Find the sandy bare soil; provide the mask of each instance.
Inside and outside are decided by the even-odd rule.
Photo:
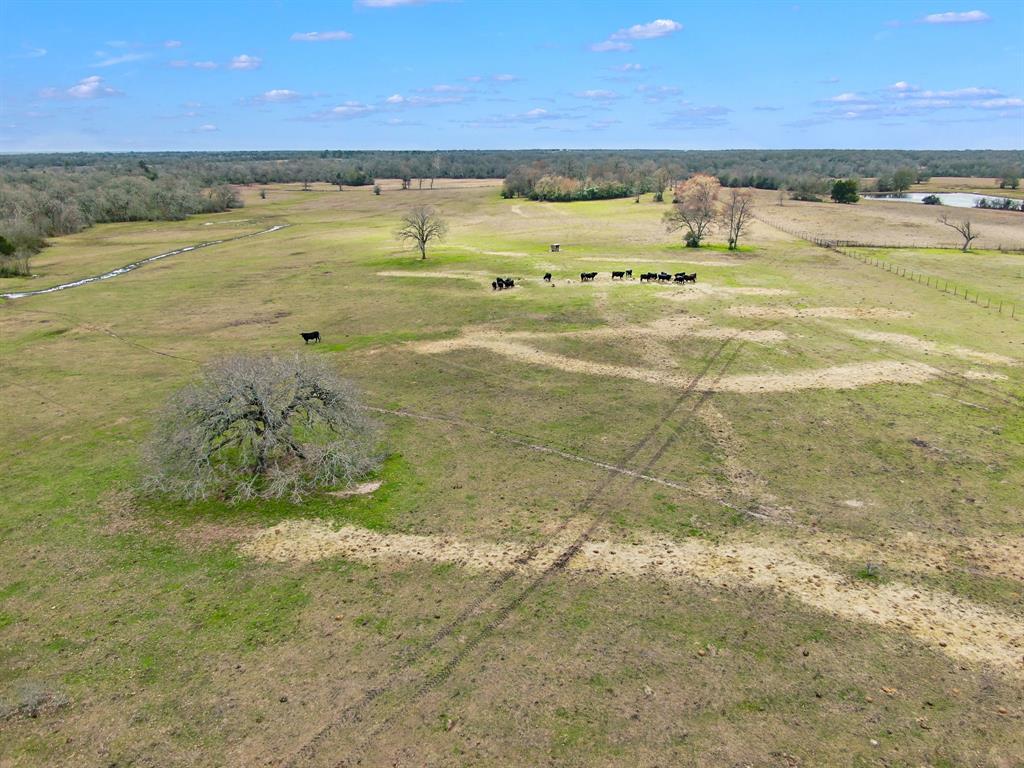
[[[751,394],[795,391],[807,389],[852,389],[882,383],[905,384],[920,384],[939,375],[939,371],[922,363],[882,360],[826,367],[795,372],[772,374],[740,374],[723,376],[714,382],[699,386],[702,391],[727,392]],[[454,339],[411,344],[412,349],[422,354],[441,354],[463,349],[482,349],[519,361],[574,373],[630,379],[684,390],[694,385],[693,378],[654,369],[599,363],[540,350],[517,341],[510,334],[490,333],[472,333]]]
[[[993,353],[986,353],[960,346],[952,345],[942,345],[905,334],[871,331],[848,328],[844,331],[857,338],[867,341],[873,341],[923,352],[927,354],[947,355],[974,362],[995,365],[1019,365],[1021,360]]]
[[[645,579],[695,579],[727,588],[753,586],[773,588],[810,606],[846,620],[868,622],[906,633],[952,656],[1006,668],[1024,676],[1024,620],[940,592],[894,583],[865,586],[784,550],[746,544],[719,545],[696,540],[673,542],[647,537],[635,542],[589,541],[569,563],[570,570],[602,576],[622,576]],[[559,554],[573,530],[549,543],[544,554],[532,559],[523,558],[526,550],[519,546],[402,534],[381,534],[351,526],[333,527],[317,520],[287,521],[260,532],[242,547],[252,557],[285,562],[309,562],[339,556],[373,564],[417,561],[455,564],[478,571],[514,569],[518,563],[532,570],[545,570]]]
[[[811,307],[803,308],[781,305],[771,306],[740,306],[730,307],[726,311],[733,316],[763,319],[808,318],[823,318],[848,320],[865,319],[889,319],[908,318],[912,316],[910,312],[879,307]]]

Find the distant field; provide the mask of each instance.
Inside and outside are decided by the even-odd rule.
[[[967,192],[1020,199],[1024,198],[1024,188],[1019,187],[1015,190],[1008,188],[1000,189],[999,184],[1001,179],[980,177],[937,177],[930,178],[927,182],[913,185],[911,192]]]
[[[185,244],[282,223],[287,229],[167,259],[102,283],[0,304],[0,403],[5,454],[0,535],[0,766],[336,766],[624,766],[1016,766],[1024,746],[1024,324],[755,223],[741,250],[687,249],[660,222],[667,205],[629,199],[557,205],[500,199],[498,181],[469,180],[410,190],[287,185],[242,188],[246,208],[182,222],[109,225],[59,240],[34,261],[34,280],[0,280],[2,292],[80,277]],[[139,447],[161,402],[215,355],[258,351],[319,356],[357,383],[387,431],[390,454],[372,494],[343,499],[324,493],[303,503],[184,504],[138,497]],[[756,193],[761,216],[826,236],[892,245],[955,242],[924,205],[777,203],[774,193]],[[1020,214],[969,210],[983,236],[977,254],[897,248],[883,257],[1021,300],[1024,255],[985,250],[1023,239]],[[449,220],[449,237],[422,261],[392,239],[400,213],[420,202],[435,206]],[[682,287],[610,280],[610,269],[697,271],[697,285]],[[491,291],[496,275],[515,277],[516,289]],[[298,332],[320,330],[323,344],[304,346]]]
[[[759,191],[756,196],[761,205],[761,215],[795,229],[809,232],[825,239],[846,240],[881,245],[958,248],[962,243],[957,232],[937,222],[940,215],[947,215],[952,221],[970,220],[981,234],[972,245],[981,249],[1024,249],[1024,216],[1019,212],[927,206],[863,198],[854,205],[841,205],[831,202],[802,202],[785,199],[779,207],[777,192]]]

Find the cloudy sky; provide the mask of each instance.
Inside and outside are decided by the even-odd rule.
[[[906,2],[623,2],[363,0],[352,2],[62,2],[4,0],[0,8],[0,151],[208,149],[413,149],[563,147],[652,148],[1024,148],[1024,3],[989,0]]]

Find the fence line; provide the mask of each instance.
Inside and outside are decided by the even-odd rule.
[[[826,239],[808,232],[793,229],[770,219],[760,214],[755,214],[754,219],[797,238],[844,256],[855,259],[930,288],[934,288],[948,294],[952,284],[952,295],[989,311],[995,311],[1001,316],[1016,320],[1016,304],[997,299],[998,303],[993,303],[992,298],[975,291],[973,297],[969,296],[970,290],[957,284],[936,276],[924,274],[878,258],[870,254],[859,254],[845,249],[854,247],[867,248],[886,248],[891,247],[858,243],[854,241]],[[980,302],[984,297],[985,303]],[[913,246],[899,246],[905,248]]]

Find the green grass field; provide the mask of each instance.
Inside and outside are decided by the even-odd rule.
[[[685,249],[660,224],[664,205],[628,200],[557,204],[500,199],[496,182],[477,181],[419,191],[270,188],[268,200],[246,189],[247,208],[181,222],[107,225],[61,239],[35,261],[36,278],[0,280],[2,292],[45,287],[188,244],[288,224],[280,231],[169,258],[111,280],[0,305],[4,471],[0,480],[0,766],[422,766],[1021,766],[1024,731],[1024,324],[755,223],[741,250]],[[138,496],[139,448],[158,406],[208,359],[231,352],[326,356],[380,410],[390,453],[372,495],[343,499],[325,494],[302,503],[184,504]],[[1019,300],[1024,255],[899,250],[892,260]],[[421,202],[438,207],[450,224],[449,237],[422,261],[391,237],[403,210]],[[698,272],[697,286],[675,287],[609,280],[612,268]],[[492,292],[496,275],[516,277],[516,289]],[[298,332],[320,330],[323,344],[304,346]],[[579,284],[580,271],[601,271],[594,284]]]

